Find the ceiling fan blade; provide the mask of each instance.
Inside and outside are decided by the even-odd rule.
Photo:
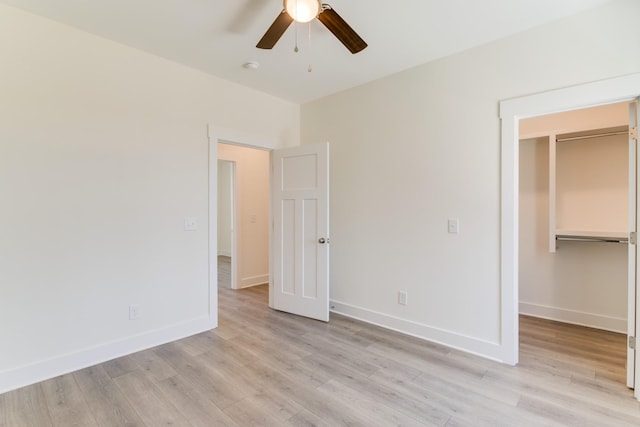
[[[293,21],[290,15],[283,10],[278,16],[263,36],[256,46],[257,48],[266,49],[272,49],[283,34]]]
[[[318,19],[328,28],[349,51],[354,54],[359,52],[366,48],[368,45],[329,5],[323,4],[323,11],[318,15]]]

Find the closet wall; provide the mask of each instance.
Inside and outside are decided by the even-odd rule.
[[[233,189],[233,162],[222,160],[218,160],[218,187],[217,234],[218,256],[232,257],[232,241]]]
[[[549,208],[550,173],[549,134],[565,134],[582,130],[609,128],[626,124],[628,119],[627,103],[522,120],[520,124],[520,241],[519,253],[520,313],[620,332],[626,332],[627,288],[627,244],[577,241],[555,241],[550,235],[550,216],[552,225],[555,211],[556,228],[585,229],[626,228],[628,175],[627,137],[623,135],[558,143],[555,151],[557,163],[556,170],[557,192],[555,209],[550,215]]]

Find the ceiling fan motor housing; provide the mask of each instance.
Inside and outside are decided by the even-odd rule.
[[[294,21],[301,23],[306,23],[316,18],[323,8],[320,0],[284,0],[283,3],[284,8]]]
[[[287,29],[294,21],[299,22],[308,22],[316,18],[353,54],[360,52],[367,47],[367,43],[347,24],[329,4],[322,4],[320,0],[283,0],[284,9],[278,15],[256,46],[261,49],[272,49]],[[303,4],[304,6],[304,17],[303,14]]]

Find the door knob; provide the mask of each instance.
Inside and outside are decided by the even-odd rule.
[[[329,243],[329,239],[321,238],[319,238],[318,243],[322,244]]]

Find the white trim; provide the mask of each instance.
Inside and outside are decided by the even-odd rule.
[[[217,243],[217,175],[218,171],[217,166],[218,157],[217,144],[217,140],[210,137],[210,125],[207,128],[209,139],[208,156],[209,154],[208,164],[209,173],[208,180],[208,204],[209,208],[208,217],[209,233],[208,250],[209,276],[208,280],[209,306],[209,320],[210,328],[216,328],[218,325],[218,292]]]
[[[230,251],[218,250],[218,256],[225,256],[231,258],[232,256],[232,252]]]
[[[243,146],[257,149],[261,149],[270,151],[282,145],[275,140],[259,135],[249,133],[239,130],[231,129],[211,124],[208,125],[208,136],[211,141],[215,141],[215,143],[224,143]]]
[[[556,135],[560,135],[564,134],[585,131],[584,127],[570,126],[572,127],[567,127],[552,129],[536,130],[535,132],[525,133],[521,133],[518,139],[522,140],[542,138],[548,138],[555,141]],[[621,122],[615,118],[610,121],[597,124],[597,129],[603,129],[624,126],[628,125],[628,122]]]
[[[245,288],[259,285],[264,284],[269,282],[269,274],[262,274],[264,275],[259,275],[250,277],[242,278],[239,282],[239,288]]]
[[[633,100],[640,94],[640,72],[630,75],[551,91],[500,102],[500,117],[502,121],[501,142],[501,302],[501,343],[503,359],[515,365],[518,361],[518,256],[518,178],[519,169],[518,152],[518,125],[519,119]]]
[[[0,394],[55,377],[153,347],[203,332],[211,329],[209,316],[199,318],[160,329],[150,331],[141,334],[83,349],[6,371],[0,373]]]
[[[520,314],[546,319],[604,330],[626,334],[627,330],[627,319],[597,314],[541,305],[531,303],[519,302]]]
[[[241,229],[238,225],[238,214],[239,210],[238,205],[237,165],[237,161],[232,161],[226,160],[230,162],[231,170],[231,233],[231,248],[230,283],[230,287],[233,289],[237,289],[238,285],[238,273],[239,269],[238,254],[238,244],[240,240],[240,233]],[[219,139],[218,142],[217,147],[221,141]]]
[[[356,306],[334,300],[330,300],[330,311],[334,313],[344,315],[365,322],[445,346],[492,360],[504,362],[502,359],[502,352],[499,344],[459,334],[449,331],[437,328]]]

